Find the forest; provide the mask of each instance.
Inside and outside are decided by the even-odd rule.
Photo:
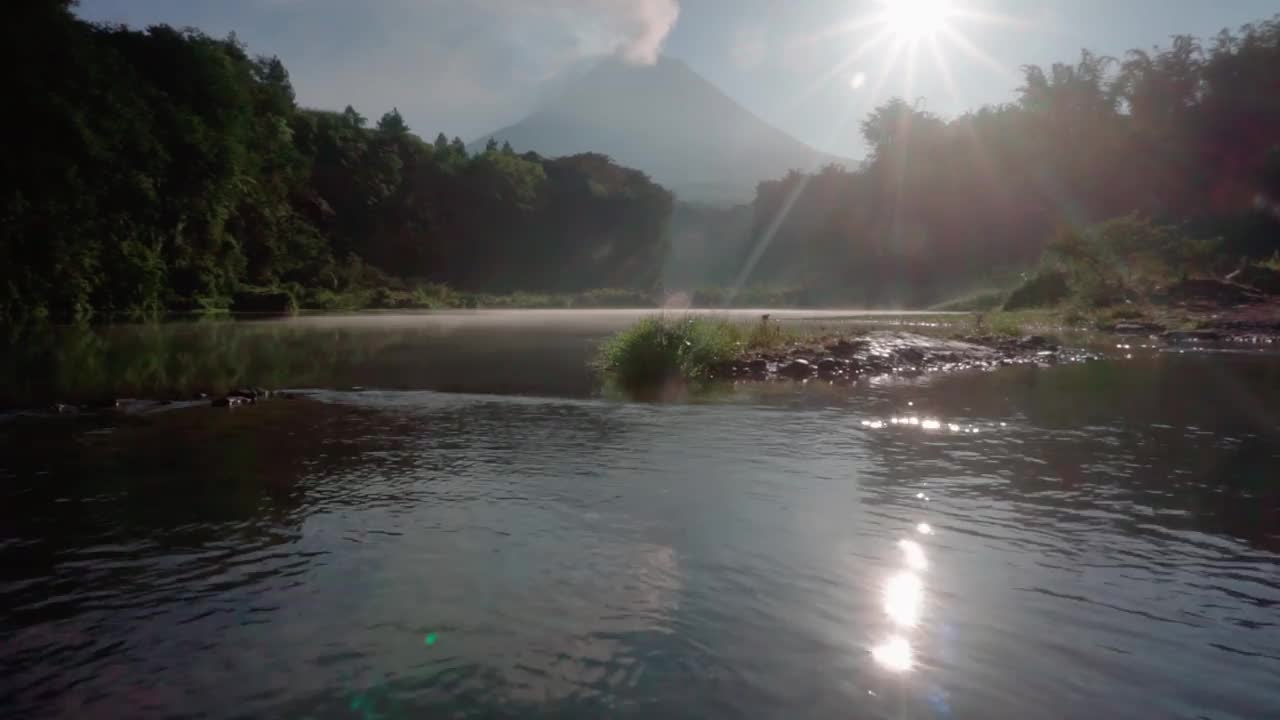
[[[736,246],[738,283],[801,287],[814,297],[867,306],[925,306],[978,287],[1008,285],[1036,266],[1047,249],[1052,263],[1089,259],[1115,283],[1141,270],[1152,276],[1227,273],[1247,262],[1273,259],[1280,250],[1280,16],[1202,42],[1190,36],[1175,37],[1168,47],[1133,51],[1118,59],[1083,51],[1076,63],[1025,67],[1015,102],[944,120],[903,99],[892,99],[869,115],[860,128],[872,152],[860,168],[831,166],[761,183],[751,208],[752,230]],[[741,223],[739,214],[725,213],[712,228]]]
[[[1067,266],[1092,268],[1098,296],[1123,294],[1125,283],[1230,272],[1251,262],[1280,261],[1280,16],[1202,41],[1188,36],[1116,59],[1084,51],[1075,63],[1025,67],[1014,101],[946,120],[913,101],[893,99],[876,108],[860,126],[871,152],[858,168],[832,166],[761,181],[751,205],[723,209],[685,205],[644,175],[595,152],[552,159],[494,144],[470,153],[460,138],[421,139],[394,108],[372,122],[351,107],[339,112],[300,108],[281,60],[250,55],[234,36],[217,40],[190,28],[98,26],[74,17],[74,0],[47,0],[9,5],[3,31],[11,92],[9,143],[0,181],[0,318],[82,318],[189,311],[460,305],[481,293],[526,304],[532,293],[586,293],[587,303],[648,305],[674,289],[692,290],[694,304],[811,304],[923,307],[984,287],[1001,292]]]
[[[672,195],[642,174],[594,153],[551,159],[492,145],[480,153],[468,153],[460,139],[420,140],[394,109],[372,123],[349,106],[343,113],[299,108],[284,65],[276,58],[250,57],[234,37],[222,39],[159,25],[142,30],[87,24],[73,16],[73,2],[27,2],[5,7],[4,45],[18,56],[8,66],[16,104],[7,113],[15,142],[8,144],[2,178],[0,317],[80,318],[115,314],[149,315],[168,311],[333,306],[354,292],[363,292],[362,304],[392,303],[414,290],[419,305],[450,298],[453,290],[510,293],[514,291],[575,292],[595,287],[652,290],[666,256]]]

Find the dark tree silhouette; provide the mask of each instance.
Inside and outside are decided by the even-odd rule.
[[[474,290],[572,291],[606,284],[644,290],[652,287],[663,258],[672,197],[642,174],[593,157],[552,159],[506,152],[469,156],[461,140],[439,135],[431,146],[412,134],[397,109],[386,113],[373,129],[353,106],[338,113],[298,109],[287,70],[277,58],[251,58],[233,36],[223,40],[159,25],[142,31],[83,23],[71,15],[69,2],[24,2],[6,6],[0,38],[17,59],[5,67],[15,101],[9,110],[11,138],[0,180],[0,316],[86,316],[96,312],[139,312],[225,306],[248,289],[343,291],[404,278],[436,281]]]

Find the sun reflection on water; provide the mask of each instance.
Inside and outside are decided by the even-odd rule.
[[[912,648],[910,643],[905,637],[895,635],[872,649],[872,656],[881,666],[896,672],[904,672],[911,669],[914,661]]]
[[[922,546],[917,542],[912,540],[904,539],[899,541],[899,547],[903,551],[908,567],[914,570],[921,571],[927,567],[927,561]]]
[[[892,576],[886,584],[884,592],[884,611],[897,626],[909,628],[913,627],[919,622],[923,601],[923,584],[919,577],[909,572],[901,572]]]
[[[881,642],[871,648],[870,653],[877,665],[891,672],[902,673],[912,670],[915,664],[914,651],[910,634],[921,620],[925,603],[925,588],[923,576],[929,565],[924,545],[917,539],[903,538],[898,540],[897,545],[903,556],[903,568],[890,576],[883,587],[882,596],[882,607],[893,627],[891,634]],[[913,528],[920,537],[933,535],[933,528],[926,522],[919,522]],[[928,501],[926,493],[920,492],[915,496],[918,501]],[[936,429],[926,424],[926,429]],[[943,427],[938,422],[936,428]]]
[[[881,430],[891,426],[901,426],[912,427],[931,432],[945,430],[955,434],[978,434],[982,430],[976,426],[964,426],[958,423],[945,421],[939,418],[923,417],[912,415],[894,415],[884,419],[861,419],[861,426],[868,429]],[[1001,422],[998,427],[1007,427],[1007,423]]]

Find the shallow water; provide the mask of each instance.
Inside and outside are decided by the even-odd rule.
[[[231,412],[201,406],[117,417],[10,417],[0,427],[0,713],[7,717],[303,717],[540,716],[1001,718],[1272,717],[1280,706],[1280,482],[1280,358],[1264,354],[1134,353],[1095,363],[827,387],[778,384],[675,404],[636,404],[601,397],[579,364],[606,325],[550,325],[516,338],[508,324],[465,321],[443,335],[415,323],[313,319],[272,329],[222,327],[218,341],[239,343],[246,374],[271,369],[314,392]],[[307,352],[332,346],[331,358],[282,364],[260,353],[282,338]],[[173,340],[151,366],[179,365]],[[102,357],[125,356],[119,340],[106,335]],[[49,378],[26,387],[71,391]]]
[[[0,336],[0,409],[46,408],[55,403],[83,403],[118,397],[180,400],[248,385],[273,387],[430,389],[457,392],[591,396],[599,385],[588,366],[599,338],[657,312],[653,310],[502,310],[324,315],[247,322],[205,321],[82,327],[63,326]],[[809,326],[832,327],[878,324],[892,318],[895,327],[938,323],[946,314],[768,310],[773,319]],[[714,314],[754,322],[765,310],[734,310]]]

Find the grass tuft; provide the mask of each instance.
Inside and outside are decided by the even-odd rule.
[[[715,365],[734,359],[739,347],[728,323],[705,318],[689,317],[675,319],[660,316],[646,318],[608,340],[601,348],[599,366],[627,388],[656,385],[678,379],[695,380],[707,378]]]
[[[599,368],[610,375],[621,385],[632,388],[660,385],[674,380],[699,381],[708,379],[717,366],[735,359],[746,350],[763,350],[778,347],[795,339],[794,333],[763,317],[759,323],[739,324],[726,319],[692,316],[678,317],[655,316],[643,319],[633,326],[616,334],[601,347],[597,363]]]

